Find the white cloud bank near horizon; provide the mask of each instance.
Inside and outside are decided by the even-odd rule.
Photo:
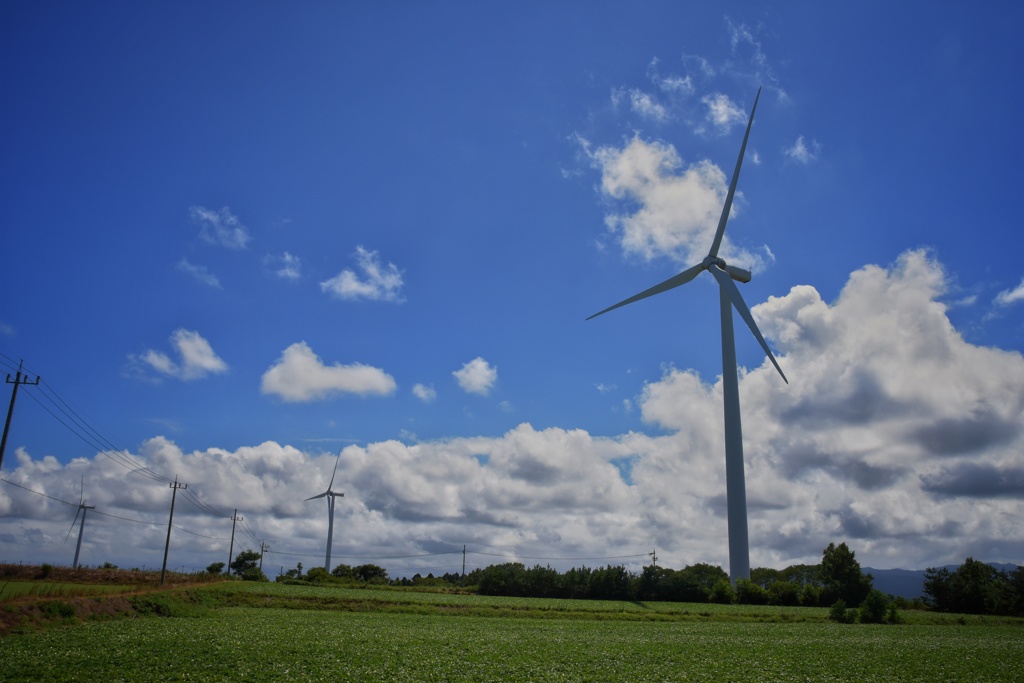
[[[909,251],[889,267],[867,266],[854,272],[835,301],[826,303],[812,286],[801,285],[752,308],[759,325],[773,343],[791,384],[784,385],[768,362],[741,375],[751,561],[754,567],[818,561],[828,542],[848,542],[864,566],[917,568],[962,562],[968,555],[988,561],[1022,562],[1024,552],[1024,358],[1020,353],[972,345],[950,324],[943,298],[948,281],[941,264],[927,251]],[[651,430],[603,438],[572,428],[535,429],[527,421],[499,436],[461,436],[410,445],[396,440],[345,447],[340,457],[335,488],[347,494],[338,504],[333,563],[376,561],[395,575],[459,570],[462,554],[388,560],[399,555],[461,551],[462,545],[529,558],[612,558],[657,550],[660,563],[676,568],[699,561],[728,566],[720,381],[711,384],[691,371],[670,368],[646,385],[636,403]],[[210,505],[229,514],[237,507],[251,531],[272,545],[265,567],[317,566],[323,552],[327,524],[323,506],[303,500],[325,488],[337,456],[270,442],[230,451],[213,447],[188,453],[160,435],[142,444],[135,457],[153,470],[185,482]],[[156,567],[161,559],[170,497],[167,485],[132,474],[102,454],[64,464],[18,450],[4,477],[17,484],[77,505],[81,476],[89,504],[109,515],[152,521],[146,525],[90,514],[82,554],[84,562]],[[74,546],[63,542],[76,509],[3,483],[0,488],[0,551],[10,560],[70,563]],[[179,499],[174,524],[193,533],[174,531],[170,565],[197,568],[225,559],[231,520],[207,515]],[[328,370],[306,346],[292,345],[277,366]],[[561,568],[603,562],[522,559]],[[475,556],[477,566],[506,561],[503,557]],[[295,397],[311,395],[313,387],[297,381]],[[607,561],[639,567],[647,558]],[[236,549],[255,545],[236,538]]]

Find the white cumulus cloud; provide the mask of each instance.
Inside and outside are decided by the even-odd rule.
[[[699,262],[710,247],[723,207],[728,184],[725,174],[708,160],[686,166],[673,145],[656,141],[648,142],[635,135],[623,148],[605,146],[594,150],[584,149],[601,172],[601,191],[610,198],[621,201],[626,211],[606,215],[606,225],[618,237],[624,252],[650,260],[660,256],[667,256],[687,265]],[[758,255],[735,247],[730,241],[728,230],[719,253],[734,264],[750,268],[760,265],[764,260]],[[737,204],[733,203],[732,217],[737,215]]]
[[[305,342],[298,342],[285,349],[278,361],[263,374],[261,382],[261,393],[275,395],[287,402],[305,402],[324,399],[336,394],[378,395],[385,396],[393,393],[396,387],[395,380],[381,369],[358,363],[348,365],[334,364],[327,367]]]
[[[359,245],[355,255],[360,273],[347,268],[336,276],[321,283],[321,290],[338,298],[348,300],[365,299],[400,303],[404,301],[401,290],[403,285],[402,271],[393,263],[382,264],[378,252],[368,250]]]
[[[433,386],[429,386],[418,383],[412,387],[412,394],[425,403],[433,402],[437,398],[437,393]]]
[[[225,373],[228,369],[227,364],[214,352],[210,343],[197,332],[179,328],[172,334],[170,341],[177,353],[178,359],[173,359],[166,353],[151,349],[141,354],[129,356],[129,365],[138,374],[145,376],[148,371],[186,381],[200,379],[212,374]]]
[[[468,393],[474,393],[487,396],[497,379],[497,367],[491,365],[480,356],[463,365],[460,369],[452,373],[461,388]]]

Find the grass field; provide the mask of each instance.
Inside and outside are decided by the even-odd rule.
[[[792,616],[783,620],[764,608],[654,603],[525,600],[465,595],[230,583],[178,593],[191,599],[190,617],[121,619],[50,629],[40,633],[9,636],[0,641],[0,679],[7,681],[146,681],[157,680],[248,681],[391,681],[691,681],[1024,681],[1024,628],[1019,621],[951,617],[941,624],[841,625],[822,620],[820,612],[785,607]]]
[[[128,592],[139,588],[135,585],[103,585],[62,582],[32,581],[0,581],[0,601],[13,599],[25,596],[44,597],[68,597],[98,595]]]

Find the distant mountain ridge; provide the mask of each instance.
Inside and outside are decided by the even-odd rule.
[[[924,593],[923,588],[926,570],[886,569],[877,569],[863,566],[862,573],[873,575],[873,587],[884,593],[899,597],[910,599],[922,597]],[[1007,563],[987,563],[1000,571],[1011,572],[1017,569],[1018,565]],[[960,565],[954,564],[942,567],[954,572]]]

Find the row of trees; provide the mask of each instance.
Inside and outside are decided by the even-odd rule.
[[[467,577],[467,583],[478,586],[480,594],[524,597],[730,603],[818,606],[830,606],[839,601],[852,608],[859,606],[872,590],[872,576],[863,574],[853,552],[843,543],[838,546],[831,544],[824,551],[821,565],[795,565],[784,570],[760,568],[752,570],[750,579],[741,579],[733,586],[724,570],[717,566],[700,563],[679,570],[647,565],[639,575],[621,566],[607,566],[594,569],[583,567],[570,569],[563,574],[548,566],[527,567],[521,563],[504,563],[477,570]]]
[[[951,571],[947,568],[928,568],[925,574],[924,591],[926,602],[936,611],[972,614],[992,614],[1024,616],[1024,567],[1017,567],[1013,572],[1005,572],[969,557],[955,570]]]

